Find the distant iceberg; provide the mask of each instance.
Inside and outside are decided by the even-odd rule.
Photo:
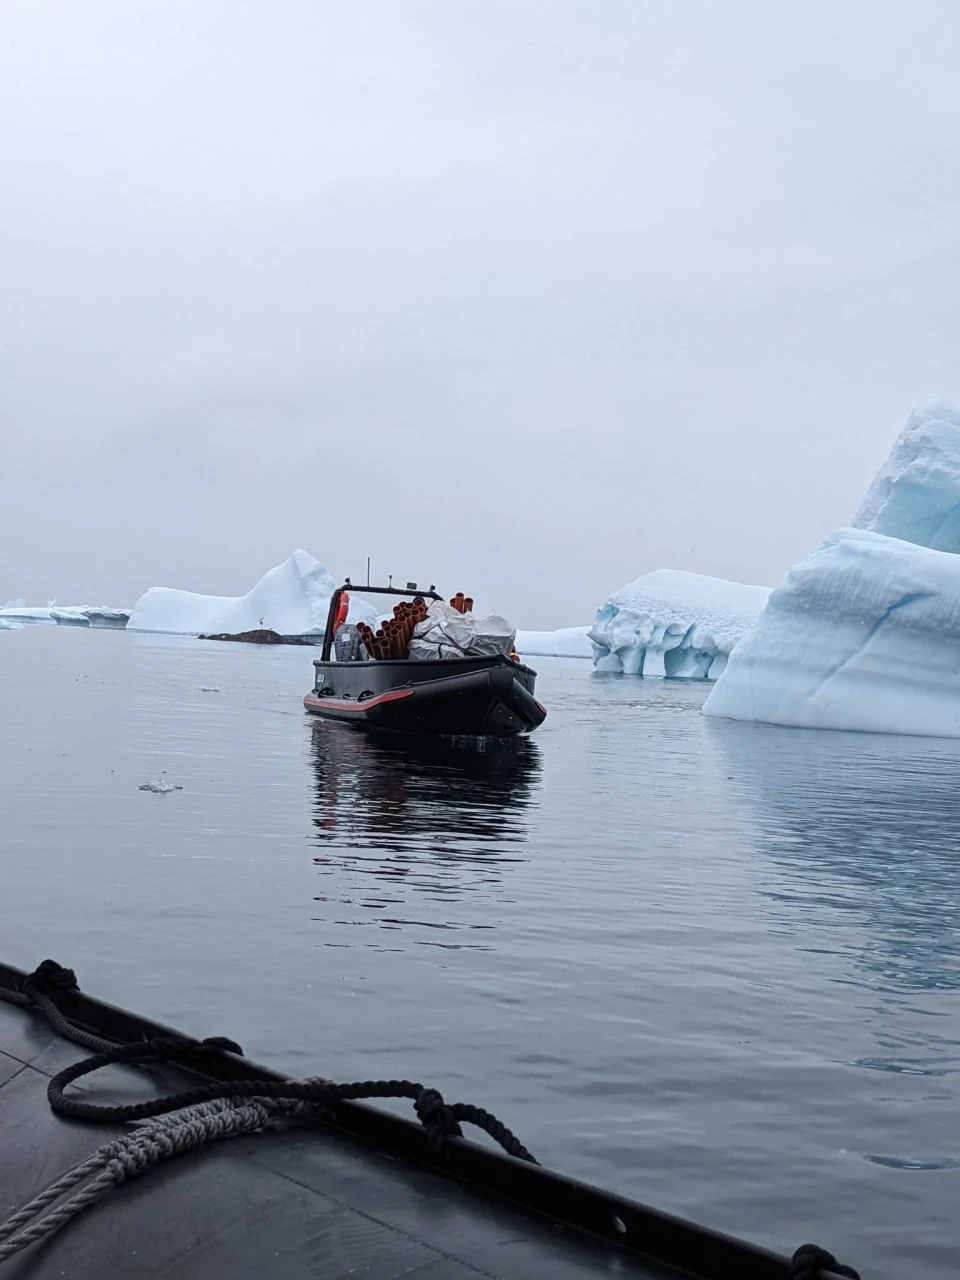
[[[136,602],[127,625],[128,630],[194,635],[244,632],[262,625],[286,636],[322,636],[325,630],[331,596],[338,585],[323,565],[306,551],[297,548],[284,563],[266,573],[244,597],[204,595],[168,587],[151,587]],[[368,603],[353,596],[350,602],[349,621],[375,622],[376,612]]]
[[[127,609],[115,608],[102,605],[27,607],[20,601],[15,601],[0,610],[0,620],[15,622],[21,625],[53,625],[110,628],[124,628],[131,611]]]
[[[682,570],[661,569],[643,575],[610,595],[601,607],[588,634],[595,648],[595,666],[602,671],[658,676],[716,679],[726,666],[730,652],[755,623],[768,599],[770,588],[742,584]]]
[[[594,647],[589,637],[589,626],[563,628],[553,631],[517,631],[515,646],[518,654],[522,656],[550,656],[584,658],[589,659],[594,656]]]
[[[734,651],[727,668],[703,707],[707,715],[801,727],[870,731],[960,738],[960,554],[960,442],[960,410],[940,399],[922,405],[911,416],[861,504],[852,527],[833,532],[816,551],[793,567],[771,597],[756,626]]]
[[[60,626],[84,626],[100,628],[123,629],[131,615],[131,610],[104,606],[58,606],[49,608],[50,616]]]
[[[51,616],[49,607],[28,607],[19,602],[15,602],[0,611],[0,620],[17,623],[22,626],[29,625],[55,625],[55,621]]]

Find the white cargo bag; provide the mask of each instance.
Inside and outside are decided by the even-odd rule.
[[[491,614],[481,618],[473,613],[461,614],[443,601],[433,601],[429,607],[427,619],[415,627],[408,651],[409,659],[426,659],[510,655],[517,631],[503,616]]]

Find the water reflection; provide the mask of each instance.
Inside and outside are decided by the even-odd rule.
[[[708,732],[721,752],[726,773],[755,807],[760,822],[759,847],[775,861],[781,873],[769,891],[824,931],[824,945],[842,931],[857,939],[860,966],[871,974],[871,984],[902,991],[960,989],[960,742],[870,735],[786,730],[768,726],[713,721]]]
[[[338,725],[319,723],[313,728],[312,749],[315,796],[313,807],[314,842],[321,847],[313,862],[326,883],[316,901],[324,905],[316,920],[334,924],[419,932],[423,945],[487,946],[490,942],[451,940],[438,936],[453,931],[494,929],[489,906],[496,902],[505,865],[523,861],[532,797],[539,783],[540,761],[537,745],[526,739],[484,743],[362,733]],[[481,917],[463,918],[468,903]],[[353,945],[341,936],[329,945]]]
[[[758,871],[758,888],[776,902],[793,944],[818,957],[841,961],[835,981],[864,989],[870,995],[857,1006],[856,1023],[873,1043],[868,1050],[861,1038],[850,1066],[869,1070],[934,1080],[960,1072],[956,1020],[945,1017],[936,992],[960,990],[960,852],[958,782],[960,775],[960,743],[864,734],[825,733],[716,722],[709,731],[729,776],[751,803],[759,823],[756,846],[773,861],[775,876]],[[921,1166],[900,1154],[867,1157],[905,1167],[945,1167],[943,1155]]]

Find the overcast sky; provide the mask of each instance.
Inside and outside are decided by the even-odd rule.
[[[663,565],[772,585],[827,532],[847,521],[915,401],[932,392],[960,398],[960,79],[956,74],[960,7],[948,0],[420,0],[4,0],[0,14],[0,598],[129,604],[151,584],[236,594],[301,545],[340,575],[390,572],[464,590],[528,627],[586,623],[609,590]]]

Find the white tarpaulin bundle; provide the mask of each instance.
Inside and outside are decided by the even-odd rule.
[[[416,625],[407,651],[410,659],[427,659],[509,655],[513,646],[517,630],[501,615],[491,614],[481,618],[472,613],[462,614],[443,601],[435,600],[429,606],[427,620]]]

